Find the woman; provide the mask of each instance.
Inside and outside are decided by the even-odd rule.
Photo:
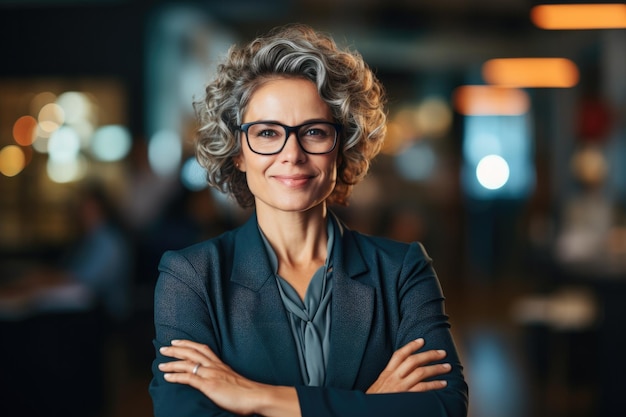
[[[328,209],[329,204],[346,204],[352,187],[366,175],[370,160],[378,153],[385,133],[383,88],[358,54],[338,49],[331,39],[302,25],[284,27],[230,52],[197,108],[201,123],[197,147],[198,159],[207,170],[209,184],[231,194],[244,207],[254,206],[254,213],[244,225],[216,238],[163,256],[155,296],[156,356],[150,390],[156,416],[218,416],[239,415],[288,416],[463,416],[467,414],[467,388],[443,308],[443,296],[428,257],[419,243],[408,244],[366,236],[348,229]]]

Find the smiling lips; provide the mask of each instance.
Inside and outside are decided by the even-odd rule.
[[[277,175],[272,177],[284,185],[294,188],[300,187],[304,185],[309,182],[309,180],[314,177],[310,175]]]

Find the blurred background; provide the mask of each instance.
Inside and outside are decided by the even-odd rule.
[[[355,190],[350,207],[334,209],[352,227],[363,232],[423,242],[432,257],[447,298],[447,308],[470,388],[470,417],[603,416],[620,414],[625,408],[626,281],[626,4],[610,2],[603,7],[564,9],[560,1],[508,0],[251,0],[159,1],[119,0],[0,0],[0,356],[6,361],[0,371],[1,413],[7,416],[150,416],[153,412],[147,390],[152,356],[152,294],[162,251],[180,248],[239,225],[250,214],[203,185],[203,173],[193,158],[194,117],[192,105],[228,47],[284,23],[302,22],[331,33],[339,44],[358,50],[387,87],[389,118],[388,139],[368,178]]]

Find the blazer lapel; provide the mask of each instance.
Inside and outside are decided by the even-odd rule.
[[[330,350],[326,384],[341,388],[352,389],[356,381],[368,340],[372,323],[375,298],[374,288],[360,282],[355,278],[367,272],[366,264],[350,235],[345,235],[342,228],[340,239],[336,240],[342,244],[336,246],[333,256],[333,286],[331,323]]]
[[[258,228],[255,213],[242,228],[235,241],[234,264],[231,281],[248,289],[253,294],[247,293],[245,306],[248,326],[252,326],[252,333],[248,335],[256,334],[258,339],[251,337],[247,343],[258,343],[257,348],[264,351],[270,361],[265,368],[271,369],[275,381],[281,381],[282,384],[301,385],[302,381],[297,354],[297,349],[292,334],[290,325],[265,250]],[[250,366],[257,367],[263,365],[257,363]]]

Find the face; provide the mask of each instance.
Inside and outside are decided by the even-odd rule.
[[[307,211],[322,204],[332,192],[336,184],[338,145],[330,154],[316,155],[306,154],[299,145],[294,133],[290,135],[282,151],[274,155],[260,155],[251,151],[245,139],[245,134],[240,133],[242,152],[235,160],[241,171],[246,173],[248,187],[254,196],[257,210],[274,210],[296,212]],[[290,126],[300,125],[309,121],[333,121],[329,106],[321,99],[313,82],[302,79],[274,79],[263,84],[252,95],[243,118],[243,123],[259,121],[274,121]]]

